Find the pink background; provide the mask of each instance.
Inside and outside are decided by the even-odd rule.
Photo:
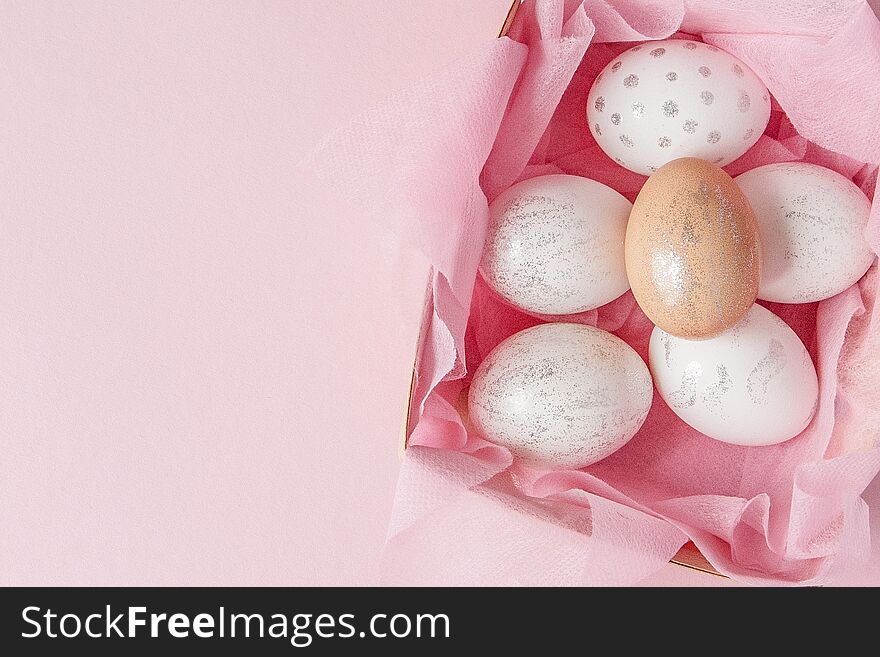
[[[0,9],[0,459],[0,584],[240,584],[365,584],[374,582],[395,484],[397,453],[425,277],[424,263],[348,208],[295,164],[319,137],[365,106],[459,56],[498,30],[508,0],[224,2],[142,2],[3,2]],[[671,566],[646,583],[715,584],[716,579]],[[867,496],[880,509],[880,488],[876,481]],[[879,557],[869,572],[880,583]]]
[[[470,44],[495,35],[508,0],[357,1],[25,2],[0,3],[0,527],[0,584],[360,584],[374,581],[396,480],[397,452],[426,274],[416,255],[398,255],[398,248],[295,166],[327,130],[425,72],[465,54]]]

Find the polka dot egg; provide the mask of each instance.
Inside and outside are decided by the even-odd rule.
[[[587,116],[590,130],[602,150],[617,163],[637,173],[649,175],[665,163],[681,157],[698,157],[722,167],[741,156],[756,142],[766,127],[770,114],[770,97],[766,86],[743,62],[716,47],[689,40],[667,40],[640,44],[613,59],[597,77],[588,95]]]

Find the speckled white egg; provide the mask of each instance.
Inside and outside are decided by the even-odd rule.
[[[489,441],[508,447],[515,456],[526,461],[557,468],[580,468],[605,458],[628,442],[645,421],[652,402],[653,388],[648,368],[638,354],[620,338],[595,327],[566,323],[549,323],[521,331],[498,345],[484,360],[474,375],[469,392],[469,415],[474,428]]]
[[[598,144],[607,155],[628,169],[647,176],[668,161],[683,157],[697,157],[722,167],[744,154],[758,139],[768,123],[771,105],[767,88],[748,66],[732,55],[713,46],[690,40],[667,40],[640,44],[615,57],[597,77],[588,95],[587,116],[590,129]]]
[[[539,314],[562,315],[594,309],[617,298],[629,289],[624,262],[624,244],[627,221],[632,204],[618,192],[596,181],[573,175],[547,175],[530,179],[514,185],[497,197],[490,206],[490,220],[480,268],[484,280],[503,298],[516,307]]]
[[[770,301],[789,303],[813,302],[833,296],[846,289],[863,276],[876,257],[866,241],[864,232],[869,218],[871,207],[869,200],[855,184],[835,171],[813,164],[793,162],[772,164],[755,168],[737,177],[735,181],[746,196],[755,214],[762,246],[762,269],[758,298]]]
[[[797,436],[810,422],[818,401],[818,382],[815,367],[804,345],[788,325],[774,313],[756,304],[738,324],[716,337],[704,340],[689,340],[675,337],[655,327],[649,343],[649,364],[658,392],[674,413],[689,425],[711,438],[733,444],[753,446],[777,444]]]

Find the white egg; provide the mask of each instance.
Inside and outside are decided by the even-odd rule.
[[[496,198],[490,206],[490,220],[480,270],[485,281],[511,304],[531,312],[555,315],[576,313],[596,308],[617,298],[629,289],[624,262],[624,242],[627,222],[632,204],[616,191],[598,182],[583,177],[567,175],[548,175],[530,179],[514,185]]]
[[[767,125],[770,114],[770,96],[764,83],[739,59],[713,46],[689,40],[668,40],[641,44],[626,51],[609,63],[596,79],[588,95],[587,116],[590,129],[598,144],[608,156],[632,171],[648,175],[667,162],[682,157],[697,157],[723,167],[742,155],[757,141]]]
[[[809,354],[800,339],[783,320],[757,303],[736,326],[713,338],[695,341],[675,337],[655,327],[650,339],[649,363],[659,394],[676,415],[706,436],[728,443],[753,446],[777,444],[797,436],[810,422],[817,404],[818,386],[816,371]]]
[[[561,468],[580,468],[605,458],[628,442],[644,422],[652,402],[653,388],[648,368],[636,352],[621,339],[601,329],[579,324],[551,323],[524,330],[502,342],[488,355],[475,373],[469,392],[469,415],[474,428],[489,441],[509,448],[514,455],[526,461]]]
[[[864,236],[871,209],[870,202],[860,189],[848,179],[830,169],[807,163],[778,163],[755,168],[737,177],[735,181],[747,197],[756,217],[762,246],[762,268],[758,299],[788,303],[806,303],[829,298],[848,288],[865,274],[875,257]]]

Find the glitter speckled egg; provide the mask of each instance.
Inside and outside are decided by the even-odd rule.
[[[756,300],[760,275],[760,252],[756,222],[747,200],[731,178],[721,169],[707,162],[692,158],[683,158],[666,164],[647,180],[635,201],[626,233],[625,256],[627,274],[635,298],[646,315],[666,332],[685,338],[705,338],[719,333],[739,321]]]
[[[864,275],[876,256],[866,241],[864,233],[870,214],[870,202],[858,187],[845,177],[829,169],[812,164],[794,162],[767,165],[753,169],[736,177],[736,182],[748,199],[757,219],[762,248],[762,272],[758,298],[776,302],[799,303],[818,301],[835,295],[849,287]]]
[[[723,166],[745,153],[759,138],[768,123],[771,105],[767,88],[748,66],[732,55],[710,45],[688,40],[667,40],[641,44],[612,59],[596,79],[588,95],[587,116],[590,129],[600,148],[624,167],[646,176],[667,162],[680,157],[698,157]]]
[[[637,353],[621,339],[605,331],[589,326],[566,323],[550,323],[524,330],[502,342],[488,355],[475,373],[469,392],[469,415],[474,428],[489,441],[508,447],[518,457],[526,461],[559,468],[580,468],[603,459],[624,445],[638,430],[646,418],[652,402],[653,388],[648,368]]]
[[[712,438],[729,443],[754,446],[776,444],[797,436],[810,422],[818,401],[818,382],[814,364],[800,339],[782,319],[756,304],[740,322],[720,335],[708,340],[696,341],[677,338],[656,327],[652,333],[649,348],[649,364],[659,393],[672,411],[692,427]]]
[[[614,190],[596,181],[573,175],[548,175],[530,179],[514,185],[496,198],[490,206],[490,220],[480,270],[485,281],[512,305],[531,312],[554,315],[570,314],[592,309],[611,301],[629,290],[624,266],[623,251],[626,223],[632,206],[627,199]]]

